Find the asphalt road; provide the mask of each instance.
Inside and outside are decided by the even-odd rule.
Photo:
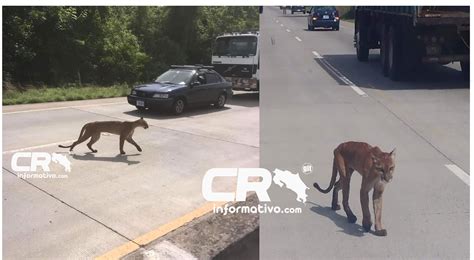
[[[99,120],[135,120],[141,115],[122,98],[101,100],[13,106],[3,107],[3,258],[8,259],[43,258],[50,259],[91,258],[102,254],[202,206],[206,202],[201,194],[202,177],[208,169],[216,167],[259,167],[259,119],[258,94],[237,93],[224,109],[197,108],[179,117],[150,112],[142,114],[151,126],[147,129],[136,129],[134,136],[135,141],[144,149],[141,154],[131,145],[125,144],[126,157],[118,155],[118,136],[104,134],[95,146],[98,154],[91,154],[84,143],[76,147],[73,154],[68,155],[67,150],[56,147],[58,143],[67,144],[76,139],[83,124]],[[31,179],[23,180],[17,177],[11,166],[11,156],[19,150],[31,152],[56,152],[67,156],[71,162],[71,172],[65,172],[62,167],[54,163],[50,164],[51,173],[66,175],[65,179]],[[216,190],[233,188],[236,181],[228,178],[214,181]],[[22,158],[21,164],[28,163]]]
[[[342,21],[340,31],[307,31],[305,15],[283,15],[277,7],[266,7],[260,17],[261,47],[261,84],[260,115],[261,167],[272,170],[276,168],[298,172],[308,187],[308,200],[305,205],[296,201],[294,193],[274,185],[270,188],[271,204],[283,207],[303,207],[303,213],[294,215],[262,214],[260,218],[260,259],[331,259],[335,258],[458,259],[469,259],[469,186],[445,165],[455,165],[460,168],[454,171],[465,177],[469,172],[469,83],[462,80],[459,65],[422,67],[411,82],[393,82],[382,76],[376,50],[371,55],[368,63],[357,62],[353,45],[353,24]],[[353,173],[350,205],[358,220],[355,224],[348,224],[343,210],[335,212],[330,209],[331,195],[317,192],[311,185],[316,181],[326,188],[330,179],[334,149],[338,144],[350,140],[367,142],[388,152],[397,147],[395,177],[385,190],[382,221],[388,232],[388,237],[378,237],[370,233],[363,233],[361,225],[362,217],[359,198],[360,174]],[[307,175],[300,173],[303,163],[311,163],[315,170]]]

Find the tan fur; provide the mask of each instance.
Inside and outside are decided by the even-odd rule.
[[[81,130],[78,140],[69,146],[59,145],[59,147],[64,148],[70,148],[71,152],[75,146],[91,138],[91,139],[87,145],[90,150],[94,153],[98,152],[94,148],[93,150],[92,145],[99,140],[101,133],[104,132],[119,135],[120,137],[120,141],[119,146],[120,150],[120,154],[125,154],[123,148],[125,140],[130,143],[136,147],[138,151],[142,151],[141,147],[135,142],[132,138],[135,128],[140,127],[147,129],[148,125],[146,121],[142,118],[138,120],[134,121],[126,121],[122,122],[118,121],[101,121],[93,122],[85,124]]]
[[[334,156],[332,177],[329,187],[325,190],[321,189],[317,183],[313,183],[315,188],[324,193],[328,193],[334,185],[332,204],[332,210],[339,210],[340,206],[338,203],[338,193],[342,188],[343,194],[343,207],[350,223],[355,223],[357,219],[349,207],[349,196],[351,176],[354,170],[358,172],[362,175],[362,183],[360,191],[360,197],[363,214],[363,226],[366,231],[370,231],[372,224],[369,206],[369,191],[373,189],[373,203],[375,218],[375,234],[381,236],[386,236],[387,232],[382,226],[381,222],[382,212],[382,197],[385,186],[392,178],[395,166],[395,149],[389,153],[382,152],[378,147],[373,147],[366,143],[358,142],[347,142],[339,145],[334,151]],[[339,172],[339,179],[336,183],[337,172]]]

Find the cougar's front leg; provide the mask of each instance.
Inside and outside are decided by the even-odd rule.
[[[375,185],[373,195],[373,203],[375,219],[375,235],[380,236],[386,236],[388,232],[384,229],[383,229],[381,221],[382,215],[382,206],[383,202],[382,197],[385,185],[384,183],[380,182]]]
[[[360,192],[360,199],[363,215],[363,219],[362,221],[363,227],[366,232],[370,231],[372,224],[370,211],[369,206],[369,192],[371,189],[368,182],[365,178],[363,178],[361,187]]]
[[[133,140],[131,136],[126,139],[130,144],[134,145],[139,152],[142,152],[142,150],[140,146]]]

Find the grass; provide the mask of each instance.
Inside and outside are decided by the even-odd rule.
[[[16,89],[4,89],[2,104],[5,105],[24,104],[49,102],[93,99],[117,97],[125,96],[129,94],[132,86],[124,85],[102,86],[89,85],[83,86],[73,85],[69,85],[64,87],[57,87],[29,88],[25,90]]]

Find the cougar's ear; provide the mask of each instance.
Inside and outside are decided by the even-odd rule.
[[[390,157],[393,159],[395,159],[396,152],[396,148],[394,148],[390,153]]]

